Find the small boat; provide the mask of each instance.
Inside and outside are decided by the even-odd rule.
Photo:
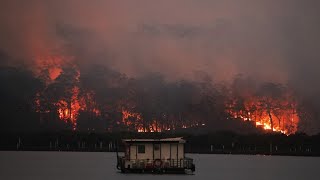
[[[177,138],[155,139],[123,139],[122,141],[125,147],[125,151],[124,156],[119,156],[117,151],[117,169],[124,173],[175,173],[192,174],[195,170],[195,166],[192,159],[185,156],[184,145],[186,142],[183,138],[179,137]]]

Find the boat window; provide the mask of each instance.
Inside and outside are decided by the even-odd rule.
[[[138,145],[138,153],[145,153],[145,145]]]

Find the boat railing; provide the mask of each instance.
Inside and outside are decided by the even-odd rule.
[[[173,159],[154,159],[156,160],[150,159],[127,159],[124,157],[119,157],[118,162],[123,165],[126,163],[130,163],[131,164],[131,168],[152,168],[156,167],[163,168],[183,168],[187,169],[192,168],[193,163],[193,159],[189,158]]]

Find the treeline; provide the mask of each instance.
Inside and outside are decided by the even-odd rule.
[[[231,84],[215,84],[210,77],[203,73],[196,74],[196,80],[192,81],[181,80],[173,82],[167,81],[159,74],[154,74],[136,79],[130,78],[125,75],[105,67],[97,66],[91,66],[78,71],[73,66],[65,67],[59,76],[54,80],[50,80],[48,76],[48,70],[44,70],[38,78],[30,71],[24,68],[4,66],[0,68],[0,80],[1,84],[0,93],[1,100],[0,105],[0,131],[5,132],[33,132],[59,130],[69,130],[74,128],[81,131],[93,130],[101,132],[124,131],[155,131],[172,130],[182,128],[193,128],[197,126],[204,126],[210,131],[223,130],[238,131],[245,129],[245,133],[256,132],[255,127],[249,128],[242,128],[244,118],[257,121],[266,117],[272,126],[287,130],[291,133],[297,131],[308,132],[308,127],[314,127],[318,119],[317,104],[307,99],[302,99],[298,95],[293,98],[291,103],[282,104],[278,102],[288,102],[288,87],[279,84],[258,82],[238,75]],[[124,118],[123,111],[127,111],[131,114]],[[242,121],[238,123],[233,120],[242,117]],[[256,103],[251,103],[250,99],[257,99]],[[291,116],[295,116],[295,121],[290,121]],[[68,110],[68,117],[64,114]],[[70,112],[75,113],[71,117]]]
[[[4,134],[0,134],[0,150],[31,151],[80,151],[109,152],[122,151],[125,149],[120,139],[129,138],[159,138],[180,137],[184,137],[187,141],[185,148],[186,153],[202,153],[225,154],[250,154],[273,155],[317,156],[320,156],[320,134],[312,136],[309,136],[305,134],[297,134],[288,136],[281,134],[252,134],[242,135],[229,132],[219,132],[204,134],[176,133],[131,133],[127,132],[109,133],[85,133],[66,131],[67,132],[51,133],[34,133]]]

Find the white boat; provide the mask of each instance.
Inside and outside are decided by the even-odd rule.
[[[155,139],[123,139],[122,141],[125,147],[125,155],[121,157],[117,155],[117,168],[123,173],[133,173],[137,172],[142,173],[192,173],[195,171],[195,166],[192,159],[185,156],[184,145],[186,142],[183,138],[179,137],[177,138]]]

